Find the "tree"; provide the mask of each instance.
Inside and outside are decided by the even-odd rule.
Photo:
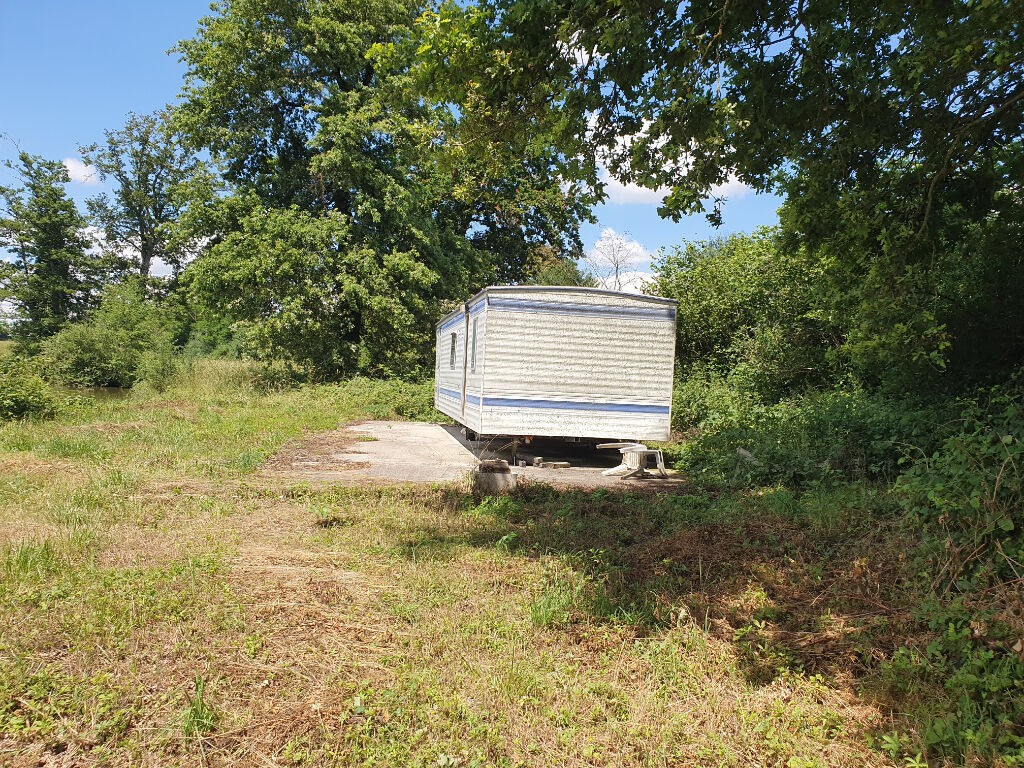
[[[848,331],[842,349],[867,381],[880,382],[899,372],[895,385],[938,377],[946,367],[960,383],[1014,366],[1024,354],[1024,268],[1015,244],[1024,228],[1024,199],[1018,187],[1024,168],[1024,22],[1018,3],[992,2],[908,5],[890,0],[868,4],[789,0],[737,4],[713,0],[635,4],[515,0],[486,0],[477,6],[446,4],[423,20],[427,36],[423,78],[458,81],[464,95],[463,142],[484,152],[502,153],[501,141],[491,141],[495,124],[541,137],[583,157],[562,167],[563,176],[600,189],[601,165],[621,180],[670,191],[660,211],[670,218],[701,211],[712,188],[733,176],[758,190],[772,190],[788,196],[782,219],[788,249],[803,247],[832,268],[823,278]],[[705,211],[720,224],[720,200]]]
[[[581,269],[578,261],[570,256],[560,253],[554,248],[549,246],[538,248],[536,252],[537,266],[531,270],[532,275],[528,282],[535,285],[597,287],[597,282],[592,274]]]
[[[621,291],[633,285],[636,277],[635,267],[647,260],[647,252],[640,243],[629,238],[629,233],[621,234],[610,228],[605,228],[585,260],[588,268],[601,286],[610,290]]]
[[[24,341],[35,342],[55,333],[68,323],[81,319],[94,304],[102,265],[96,255],[89,253],[84,235],[85,221],[63,189],[69,178],[63,163],[47,160],[21,152],[17,163],[7,162],[6,166],[21,176],[21,187],[0,187],[0,204],[4,205],[0,219],[0,247],[5,248],[13,259],[0,264],[0,298],[11,302],[16,310],[15,335]]]
[[[221,164],[236,194],[205,209],[210,248],[189,270],[192,293],[229,311],[263,353],[292,358],[321,375],[337,376],[355,371],[405,373],[429,359],[433,321],[446,305],[493,281],[523,281],[536,266],[536,248],[550,244],[563,253],[579,253],[578,222],[588,213],[585,205],[561,188],[548,152],[539,147],[496,169],[479,157],[467,158],[448,140],[459,110],[424,99],[408,71],[417,49],[414,24],[421,7],[405,0],[294,2],[290,0],[229,0],[214,5],[217,15],[202,20],[196,37],[177,47],[188,68],[183,100],[173,119],[196,147],[206,147]]]
[[[769,402],[809,387],[834,385],[838,373],[828,357],[839,343],[819,291],[821,265],[802,250],[791,251],[781,247],[778,229],[760,228],[750,235],[737,235],[700,242],[690,242],[660,253],[653,264],[652,292],[677,301],[677,356],[680,372],[728,375],[744,391],[756,393]]]
[[[340,214],[315,215],[295,208],[279,209],[256,206],[233,233],[188,271],[187,280],[204,305],[220,307],[227,315],[238,318],[248,350],[259,358],[291,360],[319,377],[336,377],[355,370],[385,376],[416,376],[427,352],[422,327],[432,328],[424,296],[437,276],[407,252],[375,253],[355,239],[350,221]]]
[[[117,185],[112,195],[103,194],[89,200],[87,204],[91,216],[104,233],[106,246],[122,263],[144,279],[149,277],[154,260],[159,259],[177,272],[191,254],[186,245],[174,237],[173,228],[198,191],[211,195],[212,180],[208,171],[195,154],[185,149],[169,127],[164,113],[152,115],[130,115],[122,129],[105,131],[106,142],[81,148],[84,160],[95,168],[102,179],[112,179]]]

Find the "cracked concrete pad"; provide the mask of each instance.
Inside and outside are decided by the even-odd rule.
[[[461,480],[471,472],[479,459],[511,459],[505,439],[490,444],[467,442],[459,427],[415,422],[372,421],[353,425],[313,435],[287,446],[264,466],[264,475],[319,484],[342,484],[347,485],[448,482]],[[684,485],[681,477],[636,480],[602,476],[601,470],[619,463],[615,452],[582,453],[577,449],[563,456],[556,443],[539,444],[520,446],[518,458],[525,460],[529,466],[512,468],[521,480],[541,482],[557,486],[591,488],[601,487],[620,488],[631,486],[653,490],[671,491]],[[570,467],[562,469],[532,467],[532,457],[541,453],[546,456],[570,459]]]
[[[424,483],[454,481],[466,477],[478,460],[455,428],[426,423],[381,421],[357,424],[318,434],[285,448],[266,465],[264,472],[275,476],[318,483],[347,484],[388,483]]]

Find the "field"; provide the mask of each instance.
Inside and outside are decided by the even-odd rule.
[[[13,346],[13,342],[11,341],[0,340],[0,357],[7,356],[10,352]]]
[[[0,762],[5,765],[786,766],[912,765],[904,722],[889,714],[882,689],[863,682],[876,651],[866,638],[900,617],[887,569],[900,559],[898,535],[872,516],[873,501],[862,488],[798,497],[778,488],[721,497],[696,491],[667,497],[529,486],[511,497],[479,499],[462,486],[332,488],[290,484],[262,467],[275,453],[314,433],[352,420],[423,415],[426,390],[410,393],[402,385],[360,382],[271,393],[241,382],[234,366],[209,364],[166,394],[137,392],[122,400],[82,400],[57,421],[0,425]]]

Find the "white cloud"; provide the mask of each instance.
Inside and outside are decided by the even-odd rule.
[[[605,184],[606,202],[610,204],[625,205],[633,204],[656,205],[661,205],[664,199],[672,191],[667,187],[662,187],[654,190],[629,183],[624,183],[612,177],[606,169],[602,169],[600,178]],[[709,197],[723,197],[730,200],[734,200],[744,197],[752,192],[752,188],[735,176],[731,174],[726,181],[711,188]]]
[[[743,182],[732,173],[727,180],[721,184],[713,186],[711,190],[712,196],[719,197],[724,197],[733,200],[741,198],[746,196],[752,192],[753,188]]]
[[[653,190],[633,184],[625,184],[609,175],[608,170],[602,170],[601,179],[605,184],[605,192],[607,196],[607,203],[623,205],[630,204],[660,205],[666,195],[671,191],[667,187]]]
[[[92,166],[86,164],[80,160],[75,158],[66,158],[62,161],[66,169],[71,181],[88,185],[98,185],[100,182],[95,170]]]

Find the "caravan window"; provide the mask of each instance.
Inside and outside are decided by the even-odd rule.
[[[478,318],[474,318],[472,326],[471,351],[471,371],[476,372],[477,350],[477,344]]]
[[[457,333],[450,333],[450,368],[454,370],[456,366],[456,345]]]

